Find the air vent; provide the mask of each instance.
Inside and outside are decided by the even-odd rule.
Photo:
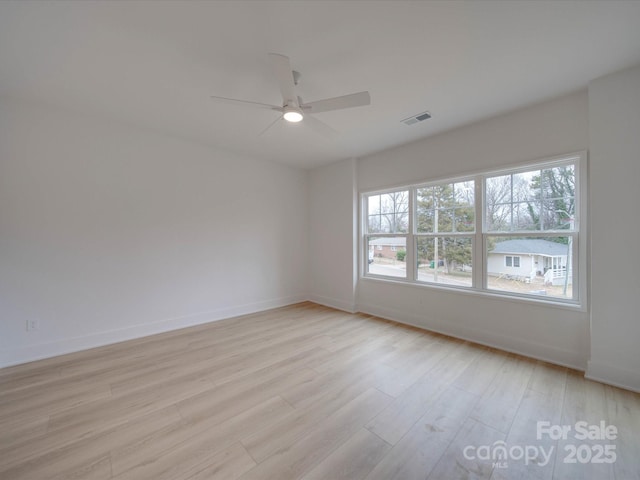
[[[408,125],[412,125],[414,124],[431,118],[431,114],[428,112],[424,112],[410,117],[401,121],[405,124]]]

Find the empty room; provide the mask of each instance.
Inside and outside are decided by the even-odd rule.
[[[325,0],[251,1],[0,1],[0,480],[110,479],[335,480],[563,479],[640,480],[640,188],[640,1]]]

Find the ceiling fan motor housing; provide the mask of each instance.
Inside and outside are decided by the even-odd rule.
[[[301,109],[294,104],[292,105],[285,105],[283,109],[283,118],[288,121],[293,123],[298,122],[302,120],[304,116]]]

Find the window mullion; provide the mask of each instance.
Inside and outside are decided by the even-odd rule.
[[[409,206],[408,225],[406,241],[405,256],[405,262],[407,279],[412,282],[416,280],[415,239],[415,233],[416,203],[416,187],[409,188],[409,200],[408,198]]]
[[[485,194],[484,181],[482,176],[477,176],[475,180],[475,232],[474,241],[472,246],[473,268],[473,287],[480,289],[486,288],[484,284],[486,265],[486,255],[484,237],[485,213]]]

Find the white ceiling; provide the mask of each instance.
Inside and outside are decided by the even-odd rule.
[[[585,87],[590,80],[640,62],[640,1],[361,1],[99,2],[0,2],[0,95],[40,101],[145,127],[261,158],[307,168],[354,156],[358,157]],[[373,105],[316,115],[340,133],[328,139],[310,130],[308,126],[279,123],[262,136],[258,135],[278,113],[217,103],[208,97],[212,94],[280,105],[280,93],[267,61],[269,51],[290,56],[293,68],[303,73],[298,92],[306,102],[369,89]],[[400,123],[401,119],[428,110],[434,118],[410,127]]]

